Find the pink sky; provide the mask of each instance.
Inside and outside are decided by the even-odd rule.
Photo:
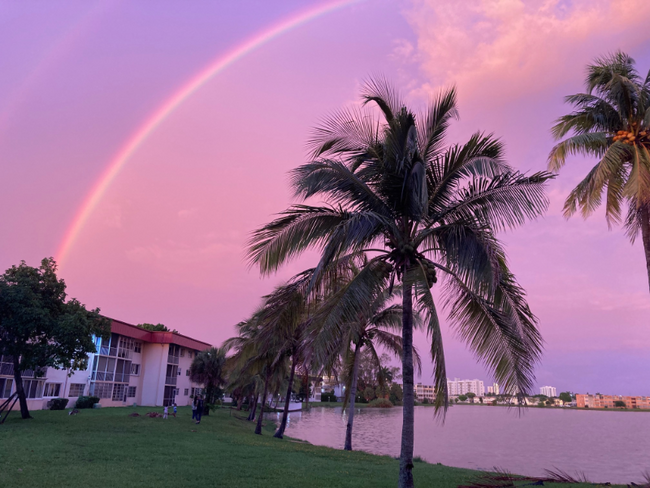
[[[650,4],[645,1],[556,1],[474,0],[463,2],[432,0],[405,1],[365,0],[317,18],[278,37],[232,64],[183,103],[136,151],[112,183],[76,239],[60,272],[72,296],[110,316],[133,323],[160,322],[213,344],[220,344],[278,281],[314,263],[315,255],[307,255],[274,278],[262,279],[244,264],[244,247],[248,234],[290,203],[286,172],[306,160],[305,144],[311,129],[328,112],[356,101],[360,82],[370,74],[383,74],[393,81],[413,106],[420,107],[440,85],[456,83],[459,89],[461,118],[451,132],[451,142],[461,141],[477,129],[495,133],[505,141],[509,163],[523,171],[542,170],[552,142],[548,131],[554,119],[568,110],[561,97],[581,90],[585,65],[597,56],[619,48],[631,53],[644,73],[650,68]],[[55,3],[0,2],[4,28],[0,32],[2,76],[0,80],[0,171],[4,188],[0,195],[0,269],[24,260],[35,266],[42,257],[55,254],[82,202],[121,147],[164,102],[209,63],[257,33],[301,11],[325,2],[281,1],[158,3],[60,1]],[[620,230],[608,231],[601,211],[586,221],[561,217],[562,200],[594,162],[575,158],[549,188],[552,203],[546,217],[504,236],[512,266],[528,293],[546,342],[546,354],[538,369],[538,383],[581,392],[650,394],[650,299],[640,244],[631,246]],[[489,377],[446,329],[449,377]],[[432,370],[426,367],[421,381],[427,382]]]

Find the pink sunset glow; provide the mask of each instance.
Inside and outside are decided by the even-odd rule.
[[[220,344],[276,283],[316,261],[312,253],[287,266],[278,276],[263,279],[245,264],[244,249],[249,233],[291,202],[286,172],[306,160],[305,144],[314,125],[330,111],[357,102],[358,87],[369,74],[383,74],[397,85],[411,104],[420,107],[441,86],[455,83],[459,88],[461,117],[452,130],[452,142],[464,140],[477,129],[497,134],[506,144],[509,163],[525,172],[543,170],[553,142],[549,130],[554,120],[568,111],[562,96],[581,91],[585,65],[600,55],[620,48],[633,56],[642,74],[650,68],[650,6],[644,1],[561,1],[473,0],[468,2],[367,0],[363,1],[203,2],[162,4],[154,11],[131,2],[64,2],[37,4],[4,3],[0,87],[0,166],[4,191],[0,192],[1,269],[24,260],[35,266],[44,255],[58,258],[70,295],[112,317],[132,323],[159,322],[209,343]],[[538,382],[564,390],[647,395],[650,390],[650,304],[641,245],[631,246],[620,229],[608,230],[601,211],[586,221],[578,217],[566,221],[560,213],[565,196],[594,162],[575,158],[549,187],[551,206],[544,218],[503,236],[512,265],[528,295],[546,341],[546,352],[537,372]],[[449,376],[489,378],[448,329],[446,337]],[[427,382],[432,371],[425,366],[421,380]],[[417,342],[424,353],[425,337]]]

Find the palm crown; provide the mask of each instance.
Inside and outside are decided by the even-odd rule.
[[[585,82],[586,92],[566,97],[566,102],[575,106],[575,111],[560,118],[553,128],[553,134],[558,140],[573,133],[553,148],[549,156],[549,168],[556,172],[565,164],[567,155],[578,154],[597,157],[599,161],[569,195],[564,206],[565,215],[569,217],[579,210],[585,218],[601,205],[604,194],[606,217],[609,225],[623,221],[624,206],[628,208],[624,223],[629,238],[634,241],[640,230],[643,238],[650,281],[650,73],[643,79],[636,70],[634,59],[621,52],[616,52],[589,65]]]
[[[457,117],[455,89],[441,92],[422,116],[416,118],[384,80],[370,80],[362,94],[364,105],[371,103],[379,107],[380,117],[365,109],[338,111],[318,128],[311,142],[313,160],[292,171],[292,183],[296,196],[305,200],[324,199],[324,205],[293,205],[277,219],[254,233],[249,250],[250,259],[267,274],[308,247],[319,248],[322,254],[312,281],[334,260],[366,251],[373,254],[364,269],[345,287],[346,291],[331,316],[331,321],[353,321],[356,313],[383,287],[396,281],[402,282],[402,308],[404,417],[400,486],[409,486],[412,455],[404,445],[412,435],[413,365],[412,347],[413,297],[429,331],[438,408],[447,405],[446,373],[439,320],[431,288],[442,275],[444,300],[457,333],[490,368],[499,382],[509,389],[527,392],[532,386],[534,364],[541,352],[541,338],[522,291],[507,266],[504,252],[494,231],[515,226],[539,215],[548,204],[543,189],[551,174],[541,172],[527,177],[512,170],[503,160],[501,142],[478,132],[466,144],[444,147],[444,137],[452,119]]]

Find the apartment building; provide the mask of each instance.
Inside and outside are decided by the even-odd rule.
[[[154,332],[145,330],[118,320],[111,319],[111,336],[107,339],[95,338],[96,353],[88,355],[88,370],[72,372],[50,368],[41,369],[38,375],[33,371],[23,371],[23,384],[30,410],[46,409],[50,399],[59,397],[70,398],[70,405],[80,395],[94,395],[99,397],[101,406],[122,406],[134,404],[149,406],[167,406],[175,402],[179,405],[189,405],[193,394],[200,385],[190,382],[189,371],[192,360],[199,351],[209,348],[210,344],[171,332]],[[13,363],[9,357],[0,357],[0,399],[9,397],[15,390],[13,375]]]
[[[435,398],[435,389],[433,385],[424,385],[420,383],[415,385],[415,391],[414,391],[417,401],[422,401],[426,398],[429,402],[433,402]]]
[[[544,386],[540,388],[540,394],[549,397],[557,397],[557,390],[555,387],[549,386]]]
[[[485,395],[485,391],[484,382],[478,379],[470,380],[461,380],[456,377],[453,381],[448,379],[447,383],[448,389],[448,394],[451,396],[465,395],[470,392],[475,394],[477,396],[481,397]]]
[[[499,395],[500,393],[500,388],[498,383],[494,383],[492,386],[488,386],[487,389],[487,393],[490,394]]]
[[[614,402],[620,401],[624,402],[625,408],[632,409],[650,409],[650,396],[631,396],[609,395],[604,395],[598,394],[594,395],[584,394],[576,394],[576,406],[579,408],[599,408],[603,409],[612,408],[618,408]]]

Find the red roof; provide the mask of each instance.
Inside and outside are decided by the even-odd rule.
[[[201,351],[211,347],[211,344],[207,343],[179,334],[171,332],[155,332],[146,330],[124,322],[109,318],[111,321],[111,332],[145,342],[153,343],[174,344],[191,349]]]

